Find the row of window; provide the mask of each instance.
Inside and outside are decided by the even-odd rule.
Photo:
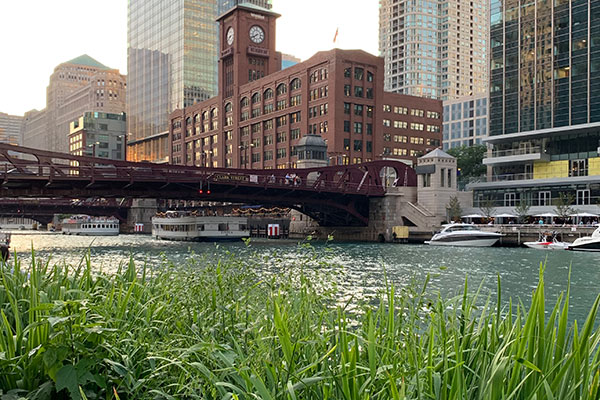
[[[374,93],[373,88],[366,88],[366,90],[361,86],[354,86],[354,91],[353,93],[354,97],[358,97],[361,98],[365,97],[368,99],[373,99],[373,97]],[[348,97],[352,96],[352,86],[348,84],[347,84],[345,85],[344,86],[344,94],[347,98]]]
[[[412,149],[408,150],[408,154],[404,154],[404,151],[396,150],[396,154],[394,154],[394,149],[388,147],[384,147],[383,150],[382,154],[385,155],[408,155],[412,157],[419,157],[423,155],[423,151],[419,150]],[[401,153],[403,154],[398,154]]]
[[[436,133],[441,131],[441,127],[437,125],[425,125],[421,123],[410,123],[410,125],[405,121],[393,121],[394,128],[404,129],[408,129],[410,127],[411,130],[423,131],[426,127],[427,132],[432,132]],[[392,121],[388,119],[383,119],[383,127],[392,127]]]
[[[354,107],[354,115],[359,116],[363,116],[363,112],[366,108],[366,113],[367,117],[373,117],[373,106],[358,104],[354,104],[353,109]],[[349,114],[351,113],[352,105],[351,103],[344,103],[344,112],[345,114]]]
[[[355,67],[354,70],[354,79],[362,81],[365,77],[364,70],[364,68],[359,67]],[[344,69],[344,77],[347,78],[351,78],[352,76],[352,67],[348,67]],[[373,82],[374,78],[374,74],[372,72],[368,71],[367,70],[366,77],[366,81],[369,82]]]
[[[246,107],[250,105],[250,103],[255,104],[259,103],[261,100],[261,95],[258,91],[252,95],[250,99],[247,97],[243,97],[240,101],[240,107]],[[290,91],[294,91],[301,88],[301,82],[300,78],[294,78],[290,83]],[[284,83],[280,83],[276,88],[275,92],[278,96],[287,93],[287,85]],[[262,96],[265,101],[274,97],[274,93],[273,89],[269,88],[264,91]]]
[[[427,111],[419,109],[410,109],[410,116],[425,117],[432,119],[440,119],[440,113],[433,111]],[[383,106],[383,111],[388,113],[393,111],[394,113],[404,115],[408,115],[409,110],[407,107],[397,106],[393,106],[385,104]]]
[[[373,125],[370,123],[363,124],[362,122],[354,122],[353,125],[353,132],[355,133],[362,134],[363,132],[363,125],[365,128],[365,132],[368,136],[373,134]],[[350,121],[345,120],[344,123],[344,132],[350,132],[351,125]]]
[[[363,151],[363,141],[361,140],[354,140],[353,143],[353,150],[356,151]],[[372,142],[370,141],[366,141],[365,151],[368,152],[372,152],[373,150]],[[351,140],[349,139],[344,139],[344,149],[348,151],[350,150]]]
[[[326,68],[321,68],[323,69],[318,69],[314,71],[313,72],[310,76],[310,81],[311,83],[320,81],[321,80],[327,80],[328,78],[328,69]]]

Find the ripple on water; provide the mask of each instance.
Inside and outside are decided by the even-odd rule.
[[[553,301],[566,287],[571,266],[571,315],[583,319],[600,290],[600,253],[582,253],[562,251],[551,252],[522,248],[460,248],[419,245],[404,245],[361,243],[313,243],[320,259],[326,259],[339,268],[335,272],[339,285],[349,297],[370,298],[385,286],[386,279],[401,288],[414,279],[421,282],[430,274],[430,288],[441,291],[445,296],[461,294],[467,275],[469,287],[474,290],[482,284],[482,294],[496,296],[497,276],[501,277],[503,298],[514,297],[528,303],[532,290],[537,283],[540,264],[545,264],[546,297]],[[122,235],[111,237],[64,236],[60,234],[38,234],[32,235],[15,232],[12,241],[12,251],[16,250],[24,266],[29,265],[32,245],[36,250],[36,257],[45,260],[51,257],[52,262],[78,264],[87,252],[91,254],[94,267],[106,271],[114,271],[121,264],[127,263],[131,256],[140,267],[145,263],[150,268],[170,262],[181,266],[193,253],[215,259],[229,252],[238,257],[246,258],[254,253],[263,260],[264,270],[268,272],[272,260],[281,260],[280,265],[296,265],[307,250],[299,247],[292,241],[252,240],[250,247],[240,243],[202,243],[174,242],[155,240],[147,235]]]

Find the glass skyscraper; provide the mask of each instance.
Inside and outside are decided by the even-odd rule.
[[[379,50],[385,61],[385,87],[387,91],[446,100],[452,100],[469,96],[486,95],[488,86],[488,2],[484,0],[380,0],[380,13]]]
[[[492,145],[490,156],[484,161],[488,168],[488,182],[475,185],[475,200],[493,200],[496,206],[512,207],[523,201],[533,207],[550,207],[562,196],[571,195],[575,205],[579,209],[598,204],[600,196],[600,0],[544,0],[530,1],[508,0],[491,0],[490,125],[488,143]]]
[[[215,20],[220,13],[237,4],[235,0],[128,0],[128,86],[127,90],[128,160],[163,162],[168,161],[168,150],[167,141],[169,113],[178,108],[182,108],[207,99],[217,94],[217,75],[218,26]],[[252,0],[247,2],[270,6],[270,1],[262,0]]]

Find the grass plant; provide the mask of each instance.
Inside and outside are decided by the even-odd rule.
[[[322,256],[309,249],[294,265],[280,265],[270,274],[255,273],[266,261],[258,258],[238,259],[231,255],[212,262],[193,257],[186,266],[167,265],[160,268],[136,267],[132,261],[113,274],[95,272],[88,254],[78,266],[44,263],[32,255],[31,265],[24,269],[17,257],[0,266],[0,399],[21,399],[362,399],[532,399],[600,399],[600,332],[595,326],[599,300],[594,303],[585,322],[568,324],[569,287],[549,309],[544,294],[543,267],[530,305],[485,295],[470,289],[466,279],[461,295],[446,300],[427,291],[427,281],[398,289],[389,283],[376,299],[359,303],[357,309],[339,301],[334,272],[327,272]]]

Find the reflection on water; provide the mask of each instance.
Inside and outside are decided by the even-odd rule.
[[[329,261],[342,266],[338,272],[340,286],[348,296],[364,297],[373,295],[385,285],[385,277],[397,286],[405,285],[410,279],[415,278],[422,282],[427,274],[431,274],[431,287],[439,290],[446,295],[456,295],[460,293],[466,276],[473,291],[483,282],[483,294],[491,293],[495,298],[497,275],[502,279],[502,298],[519,297],[527,304],[537,282],[540,263],[546,263],[545,278],[547,298],[554,300],[567,286],[569,266],[572,266],[571,285],[571,318],[584,319],[600,290],[600,253],[582,253],[563,251],[544,251],[522,248],[457,248],[436,246],[351,243],[313,243],[317,251],[328,256]],[[281,241],[253,240],[248,247],[243,242],[214,244],[210,243],[158,241],[147,235],[121,235],[114,237],[65,236],[58,234],[24,234],[16,231],[12,238],[12,251],[16,250],[24,266],[28,266],[31,256],[30,251],[33,245],[38,259],[77,265],[89,249],[94,267],[106,271],[114,271],[119,264],[128,262],[131,256],[139,266],[145,263],[150,267],[159,266],[167,260],[181,266],[193,254],[200,254],[210,258],[216,258],[228,252],[245,259],[251,254],[257,254],[263,261],[265,270],[269,269],[271,260],[275,258],[293,263],[302,251],[294,241]]]

